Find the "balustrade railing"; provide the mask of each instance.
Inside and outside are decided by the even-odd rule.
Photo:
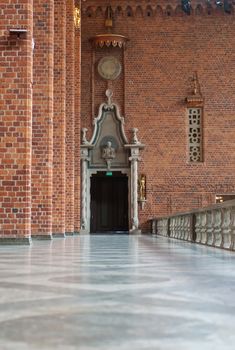
[[[235,250],[235,200],[232,200],[201,209],[159,218],[152,219],[152,234],[156,234],[164,236],[202,244],[210,246],[232,250]]]

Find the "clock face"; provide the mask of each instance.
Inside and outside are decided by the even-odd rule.
[[[107,80],[114,80],[120,75],[122,67],[121,66],[121,62],[120,64],[119,60],[112,56],[106,56],[101,59],[98,64],[98,72],[101,77]]]

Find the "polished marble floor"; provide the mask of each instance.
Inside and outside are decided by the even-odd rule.
[[[0,350],[49,350],[169,350],[223,350],[235,348],[235,253],[164,238],[147,236],[137,237],[125,235],[68,237],[51,241],[35,241],[31,247],[0,247]]]

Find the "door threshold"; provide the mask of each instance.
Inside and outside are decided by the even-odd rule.
[[[104,231],[102,232],[92,232],[89,234],[96,235],[121,235],[119,234],[124,235],[129,235],[129,231]]]

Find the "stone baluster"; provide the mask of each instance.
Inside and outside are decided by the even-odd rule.
[[[154,219],[153,218],[151,227],[152,229],[152,234],[155,235],[156,235],[157,231],[157,221],[158,220]]]
[[[229,248],[232,250],[235,250],[235,207],[232,207],[231,210],[231,244]]]
[[[174,224],[175,226],[175,219],[176,218],[172,217],[170,219],[170,237],[174,237],[174,232],[175,228]]]
[[[177,234],[176,238],[180,238],[181,230],[181,218],[179,215],[177,218]]]
[[[233,208],[224,208],[223,210],[223,214],[222,231],[222,238],[221,247],[224,248],[230,248],[232,241],[231,243],[232,236],[231,238],[232,226],[232,220],[231,209]]]
[[[184,235],[184,216],[181,216],[180,219],[180,227],[179,238],[182,239],[183,239]]]
[[[173,224],[173,231],[171,236],[174,238],[176,238],[177,230],[177,217],[173,217],[175,218],[172,218]]]
[[[169,226],[169,236],[171,237],[173,233],[174,227],[174,218],[169,218],[170,221]]]
[[[201,213],[197,213],[196,216],[195,233],[196,231],[196,240],[194,240],[198,243],[202,242],[201,241]]]
[[[185,226],[184,224],[185,232],[184,239],[188,241],[190,240],[190,216],[188,215],[186,216],[185,217]]]
[[[172,237],[175,238],[177,238],[177,217],[178,216],[174,217],[174,229]]]
[[[161,223],[161,219],[159,220],[157,220],[157,232],[160,236],[161,234],[161,228],[160,227]]]
[[[172,237],[175,238],[177,237],[177,217],[174,217],[174,229]]]
[[[195,229],[195,224],[194,219],[195,215],[194,214],[190,214],[189,217],[189,232],[190,230],[189,237],[189,241],[194,242],[194,237],[195,239],[194,235]]]
[[[211,211],[207,211],[206,214],[206,223],[207,221],[206,229],[206,233],[207,239],[205,243],[205,244],[210,245],[212,245],[213,241],[213,220],[212,216],[213,216]]]
[[[213,245],[219,247],[221,246],[222,242],[222,237],[221,233],[222,225],[223,216],[222,209],[217,209],[215,210],[214,221],[214,240]]]
[[[165,219],[164,222],[164,235],[167,236],[168,236],[168,219]]]
[[[185,216],[182,216],[181,218],[180,229],[181,233],[180,234],[180,239],[184,240],[185,238],[184,239],[185,235]]]
[[[206,231],[207,223],[207,217],[206,212],[202,212],[201,215],[201,242],[202,244],[206,244],[207,240],[207,235]]]

